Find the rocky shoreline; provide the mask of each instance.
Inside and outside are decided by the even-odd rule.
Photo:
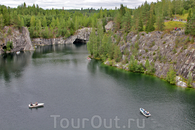
[[[6,25],[2,31],[6,33],[1,33],[0,31],[0,54],[5,53],[11,53],[19,51],[29,51],[34,50],[34,46],[54,45],[61,44],[72,44],[76,41],[82,41],[86,43],[89,39],[90,34],[92,29],[90,28],[83,28],[76,31],[74,35],[69,37],[70,38],[63,39],[65,38],[51,38],[47,39],[43,38],[35,38],[31,39],[30,36],[30,34],[27,27],[22,27],[21,30],[17,29],[13,27],[7,27]],[[13,48],[9,51],[4,51],[6,50],[6,46],[8,42],[12,42],[13,46]],[[6,36],[5,38],[3,37]]]
[[[121,62],[117,63],[113,61],[111,61],[111,64],[109,60],[106,61],[102,63],[105,64],[105,65],[114,67],[128,71],[129,71],[129,66],[128,68],[129,64],[122,64]],[[187,88],[187,83],[185,81],[184,82],[180,76],[176,76],[176,80],[175,78],[176,82],[176,84],[175,85],[179,87],[186,88]],[[195,90],[195,83],[192,83],[192,88],[194,88]],[[163,79],[165,78],[159,77],[157,75],[153,75],[159,78]]]
[[[123,55],[122,61],[119,63],[115,63],[113,60],[111,64],[110,65],[109,61],[104,62],[104,64],[127,70],[129,70],[128,68],[128,64],[122,64],[122,63],[125,59],[125,58],[129,60],[131,55],[135,55],[137,56],[135,56],[139,64],[145,65],[146,60],[149,60],[150,63],[153,62],[155,66],[155,71],[154,75],[162,79],[165,79],[168,71],[169,71],[170,66],[174,66],[173,67],[176,72],[177,77],[176,78],[176,85],[185,88],[187,87],[186,78],[187,80],[189,75],[190,71],[192,75],[192,80],[195,81],[195,43],[191,42],[193,37],[192,37],[185,35],[184,30],[180,30],[182,31],[173,31],[169,33],[162,32],[156,31],[148,33],[148,34],[144,32],[141,32],[137,34],[131,32],[127,35],[126,36],[119,32],[115,33],[121,38],[118,44]],[[135,44],[139,45],[138,46],[137,53],[133,54],[134,48]],[[195,88],[195,82],[193,82],[191,87]],[[116,43],[116,38],[112,37],[114,43],[115,41]]]
[[[184,30],[181,31],[174,31],[168,34],[168,33],[156,31],[148,33],[142,32],[136,34],[131,32],[126,36],[119,32],[116,33],[116,35],[120,36],[120,40],[118,44],[123,55],[123,59],[130,59],[130,57],[133,53],[131,47],[138,43],[139,47],[138,52],[136,58],[139,64],[141,63],[144,65],[147,59],[148,59],[150,63],[154,62],[155,66],[155,70],[156,70],[154,75],[160,78],[165,79],[167,72],[172,64],[177,74],[176,81],[176,85],[186,88],[187,84],[182,80],[183,78],[187,79],[190,72],[192,73],[193,82],[195,79],[195,43],[190,43],[190,41],[193,37],[188,36],[184,34]],[[84,28],[80,29],[72,36],[66,39],[60,38],[53,38],[49,39],[39,38],[30,39],[29,31],[26,27],[22,27],[20,31],[11,27],[4,27],[4,31],[8,37],[4,38],[1,38],[1,49],[0,54],[4,53],[4,49],[8,41],[13,41],[13,48],[11,52],[31,50],[35,50],[33,46],[38,45],[44,46],[44,45],[67,44],[72,44],[76,41],[82,41],[86,43],[89,39],[90,34],[92,30],[91,28]],[[127,70],[128,70],[128,64],[116,63],[110,64],[109,61],[106,61],[105,64],[110,65]],[[116,42],[116,38],[112,37],[113,42]],[[195,88],[195,82],[191,85]],[[13,31],[9,34],[9,30]],[[124,52],[128,50],[128,53]]]
[[[40,38],[33,38],[32,41],[33,45],[41,45],[39,46],[50,45],[65,44],[73,44],[76,40],[77,42],[77,40],[82,42],[82,41],[86,43],[89,39],[90,34],[92,29],[90,28],[83,28],[78,30],[77,30],[75,34],[74,35],[69,37],[70,38],[63,39],[65,38],[52,38],[48,39]]]

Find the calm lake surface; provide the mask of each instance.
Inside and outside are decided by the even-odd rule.
[[[86,45],[77,46],[73,45],[59,45],[57,46],[49,46],[39,47],[33,52],[25,52],[18,55],[14,54],[4,55],[0,55],[0,130],[50,130],[57,129],[55,130],[68,129],[68,130],[81,129],[90,130],[95,129],[104,130],[109,129],[114,130],[118,129],[127,130],[138,130],[142,129],[147,130],[195,130],[195,91],[190,89],[184,90],[154,77],[141,74],[131,73],[111,67],[105,66],[100,62],[95,60],[87,61],[88,54]],[[33,109],[28,108],[29,102],[42,102],[46,104],[43,108]],[[140,106],[149,111],[153,115],[146,119],[139,111]]]

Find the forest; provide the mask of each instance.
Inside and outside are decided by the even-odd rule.
[[[93,24],[96,24],[98,19],[100,18],[100,13],[99,15],[100,10],[96,10],[92,8],[90,9],[73,10],[52,9],[47,9],[45,10],[41,8],[37,5],[29,6],[27,7],[25,2],[24,4],[20,5],[16,8],[12,8],[4,6],[5,5],[0,5],[0,25],[1,29],[5,26],[13,26],[20,29],[22,27],[28,27],[30,34],[31,38],[36,38],[40,37],[47,38],[64,37],[66,38],[74,34],[74,32],[80,28],[85,27],[91,27],[92,25],[92,21],[96,22]],[[114,10],[101,10],[104,17],[114,17]]]
[[[100,19],[102,22],[103,29],[107,21],[114,20],[115,24],[114,31],[121,30],[126,33],[133,31],[143,31],[150,32],[156,30],[164,30],[165,25],[164,24],[165,19],[169,20],[174,18],[177,15],[183,15],[188,14],[188,21],[186,33],[194,34],[191,26],[193,26],[193,15],[195,4],[195,0],[163,0],[161,1],[157,1],[157,3],[147,3],[147,1],[138,7],[134,9],[130,9],[125,6],[121,3],[120,9],[110,10],[100,8],[100,9],[96,10],[92,8],[76,10],[72,9],[73,10],[53,9],[43,9],[37,5],[33,4],[32,6],[27,6],[25,2],[21,5],[16,8],[12,8],[4,6],[5,5],[0,5],[0,27],[2,28],[5,26],[13,26],[19,28],[23,26],[28,28],[30,32],[31,38],[43,37],[44,38],[64,37],[66,38],[74,34],[77,29],[84,27],[93,27],[91,26],[98,27],[97,23]]]

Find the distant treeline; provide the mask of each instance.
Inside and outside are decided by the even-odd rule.
[[[0,27],[2,28],[5,26],[13,26],[19,28],[23,26],[28,27],[30,32],[30,36],[33,38],[40,37],[48,38],[59,37],[68,37],[71,35],[73,35],[76,30],[83,27],[92,27],[92,21],[94,22],[93,24],[96,25],[98,20],[100,17],[100,11],[102,14],[103,18],[105,18],[110,17],[110,18],[114,17],[115,11],[113,10],[101,10],[103,9],[98,10],[92,9],[94,8],[89,9],[73,10],[51,9],[47,9],[45,10],[41,8],[37,5],[29,6],[27,8],[26,3],[24,3],[16,8],[12,8],[4,6],[5,5],[0,5]]]
[[[12,8],[4,6],[5,5],[0,5],[0,27],[2,28],[5,26],[12,26],[20,28],[23,26],[28,27],[30,32],[30,36],[33,38],[40,37],[46,38],[59,37],[68,37],[74,34],[77,29],[84,27],[93,27],[91,26],[97,27],[97,22],[102,21],[103,29],[107,21],[114,20],[114,31],[121,30],[126,33],[133,31],[144,31],[149,32],[155,30],[164,30],[164,19],[170,20],[176,14],[183,15],[189,13],[188,21],[186,29],[186,33],[194,34],[191,26],[193,26],[193,19],[195,19],[194,14],[195,0],[162,0],[155,3],[147,3],[147,1],[141,5],[137,8],[133,9],[129,9],[121,4],[120,9],[114,10],[110,10],[99,8],[101,9],[96,10],[92,8],[88,9],[80,9],[82,10],[74,9],[70,10],[56,9],[43,9],[38,6],[34,4],[31,6],[27,6],[26,3],[20,5],[16,8]]]

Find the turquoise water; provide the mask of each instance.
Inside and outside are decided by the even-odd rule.
[[[35,52],[25,52],[18,55],[13,54],[5,55],[1,55],[0,60],[0,109],[1,113],[0,120],[0,129],[7,130],[13,129],[18,130],[38,129],[42,130],[65,129],[71,130],[76,129],[84,129],[88,130],[97,129],[103,130],[110,129],[138,130],[142,129],[147,130],[191,130],[195,128],[195,91],[191,89],[182,89],[170,84],[155,77],[141,74],[127,72],[116,68],[105,66],[101,62],[93,60],[89,61],[87,59],[88,53],[85,45],[80,46],[70,45],[59,45],[57,46],[50,46],[38,47]],[[36,109],[29,109],[27,105],[31,102],[45,102],[45,107]],[[149,111],[153,115],[146,119],[139,111],[140,106]]]

